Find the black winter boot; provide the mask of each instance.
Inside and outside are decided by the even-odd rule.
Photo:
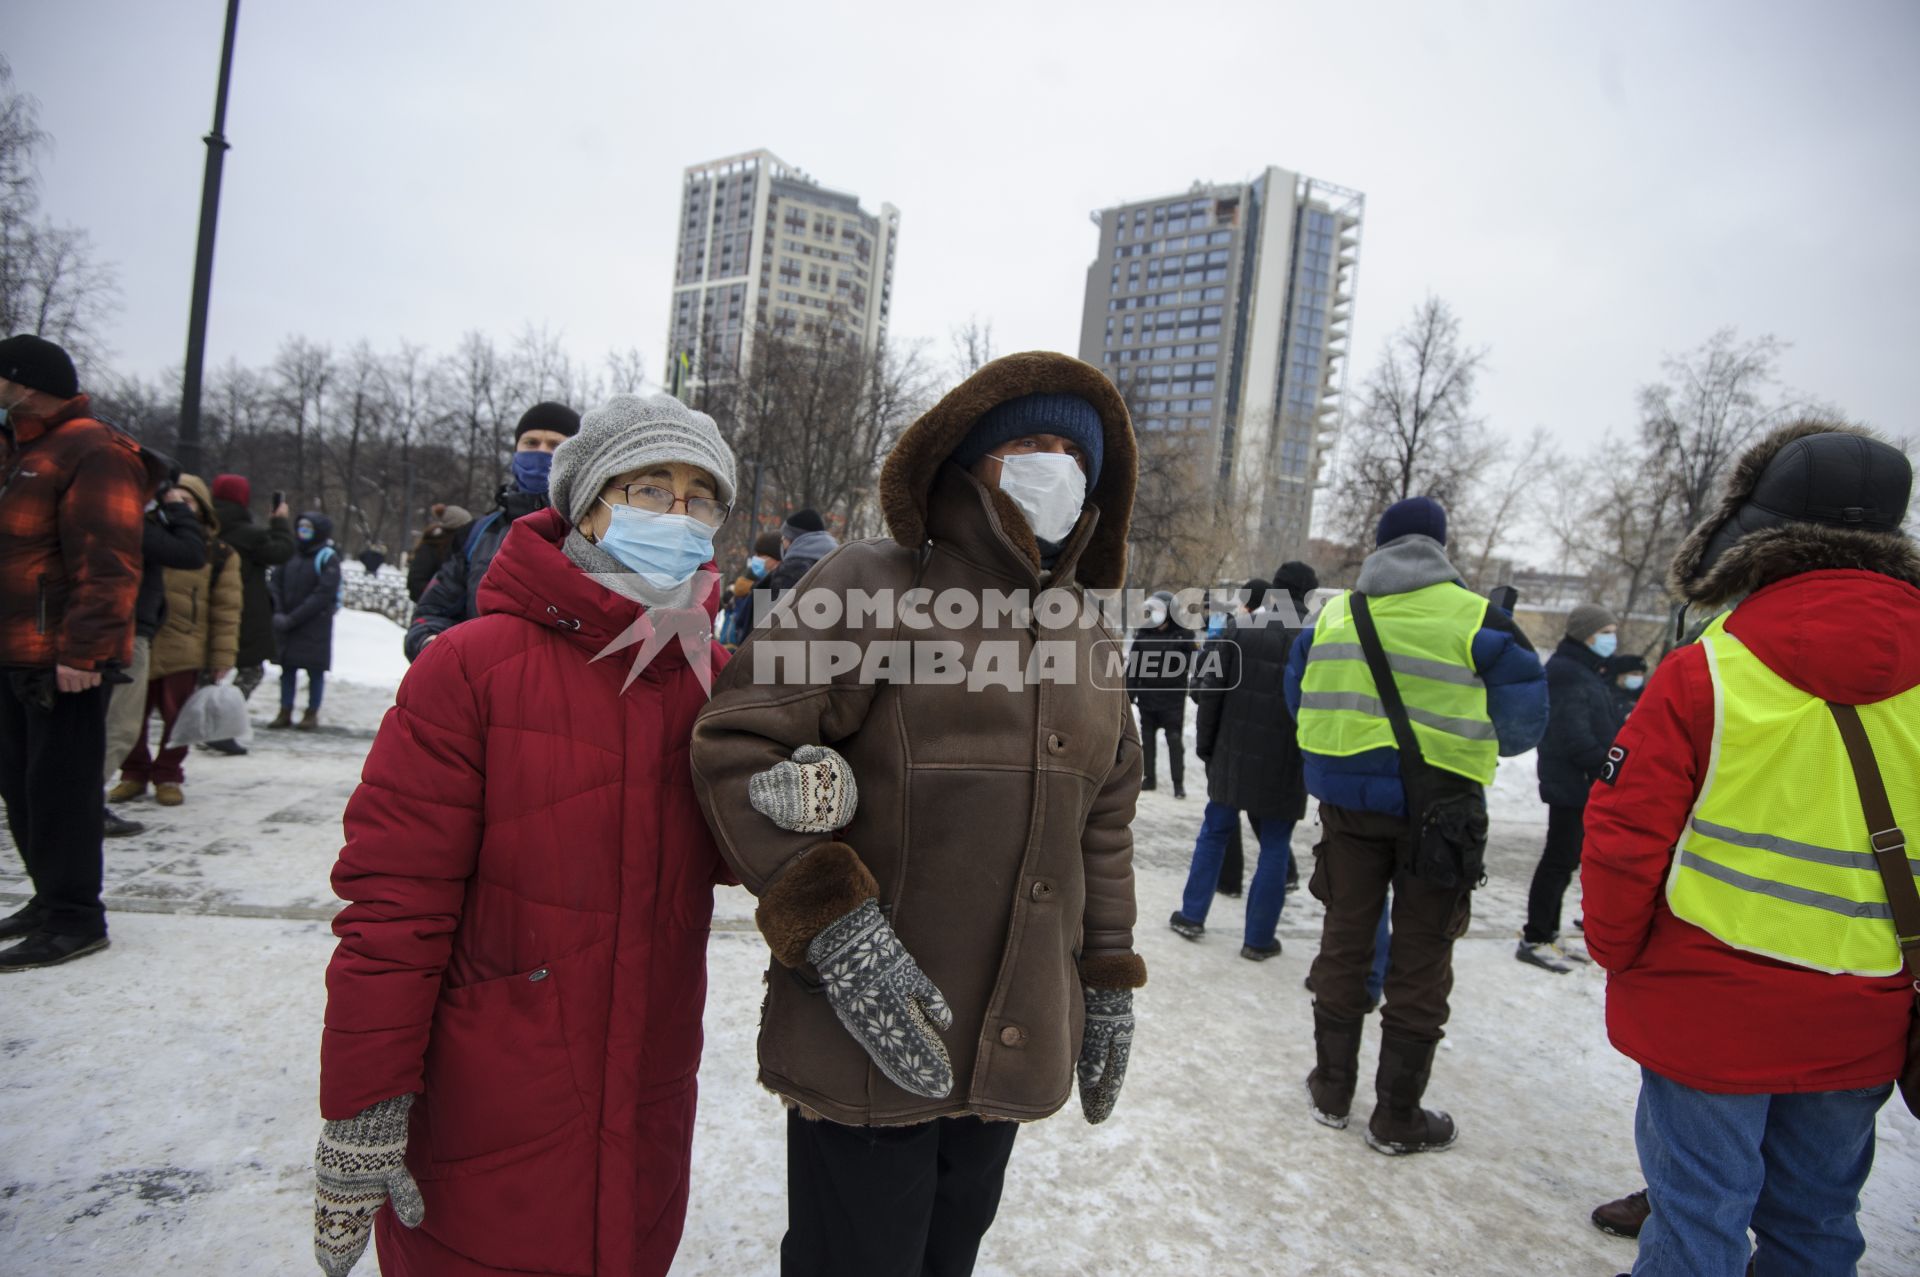
[[[1312,1118],[1321,1124],[1343,1130],[1348,1124],[1352,1099],[1357,1083],[1357,1069],[1363,1022],[1339,1019],[1315,1007],[1314,1011],[1317,1064],[1306,1080]]]
[[[1433,1057],[1438,1045],[1385,1034],[1382,1040],[1376,1083],[1377,1102],[1365,1136],[1370,1147],[1388,1156],[1446,1149],[1454,1143],[1458,1133],[1452,1119],[1446,1113],[1419,1106],[1429,1080]]]

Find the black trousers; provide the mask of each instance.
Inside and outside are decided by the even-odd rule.
[[[1550,804],[1546,843],[1532,879],[1528,900],[1528,914],[1522,937],[1529,943],[1546,943],[1559,935],[1564,893],[1579,866],[1583,844],[1583,808]]]
[[[855,1127],[805,1117],[790,1108],[787,1131],[789,1227],[781,1246],[781,1277],[965,1277],[973,1271],[980,1243],[995,1217],[1018,1123],[966,1117],[946,1118],[906,1127]]]
[[[104,684],[79,694],[54,691],[53,670],[32,670],[8,667],[0,678],[0,801],[4,801],[10,833],[34,886],[33,907],[45,916],[45,930],[67,935],[104,936],[106,925],[102,901],[104,805],[97,762],[106,750],[107,689]]]
[[[1175,787],[1184,788],[1184,705],[1169,709],[1139,708],[1143,761],[1143,778],[1149,784],[1155,783],[1156,773],[1157,737],[1163,731],[1166,737],[1170,778]]]
[[[1419,1042],[1441,1041],[1449,1014],[1454,940],[1465,933],[1470,921],[1471,890],[1439,888],[1407,877],[1395,878],[1398,845],[1406,824],[1404,819],[1321,803],[1322,833],[1308,890],[1326,905],[1321,947],[1310,969],[1316,1004],[1335,1017],[1359,1022],[1370,1004],[1366,989],[1381,912],[1392,885],[1392,941],[1381,1016],[1384,1033]]]

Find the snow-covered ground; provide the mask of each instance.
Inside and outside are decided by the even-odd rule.
[[[1558,978],[1514,962],[1511,949],[1544,828],[1528,758],[1505,765],[1496,787],[1492,880],[1476,899],[1474,928],[1458,948],[1453,1018],[1430,1094],[1461,1123],[1461,1143],[1443,1155],[1394,1160],[1369,1152],[1357,1129],[1335,1133],[1306,1120],[1301,1082],[1312,1061],[1310,1002],[1299,984],[1317,943],[1320,907],[1303,893],[1286,905],[1283,957],[1260,965],[1237,959],[1242,902],[1218,898],[1202,943],[1180,941],[1163,924],[1177,902],[1201,802],[1144,794],[1136,829],[1142,949],[1154,974],[1138,998],[1139,1034],[1127,1086],[1113,1120],[1090,1129],[1074,1107],[1022,1131],[979,1271],[997,1277],[1174,1272],[1295,1275],[1612,1274],[1631,1265],[1633,1243],[1600,1235],[1585,1219],[1591,1206],[1640,1186],[1631,1133],[1637,1071],[1605,1043],[1602,976],[1589,969]],[[346,611],[337,619],[335,668],[319,734],[259,731],[246,759],[193,753],[184,807],[127,806],[149,832],[107,844],[113,949],[69,966],[6,978],[0,1014],[0,1273],[287,1275],[308,1272],[318,1039],[339,812],[400,672],[399,629],[379,616]],[[717,909],[691,1211],[675,1273],[711,1277],[774,1273],[784,1217],[782,1111],[754,1082],[753,1038],[765,956],[745,893],[731,889]],[[1869,1250],[1861,1272],[1886,1277],[1920,1271],[1920,1127],[1896,1101],[1881,1114],[1879,1162],[1862,1199]],[[25,896],[18,862],[0,833],[0,908]],[[254,702],[256,716],[271,712],[271,681]],[[1311,823],[1294,840],[1303,855],[1313,842]]]

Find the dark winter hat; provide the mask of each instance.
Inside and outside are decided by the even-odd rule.
[[[1287,594],[1299,611],[1304,609],[1306,595],[1319,587],[1318,575],[1310,565],[1299,561],[1287,561],[1280,565],[1272,578],[1272,587]]]
[[[807,508],[795,512],[786,519],[780,534],[784,541],[790,542],[807,533],[824,531],[826,525],[820,514],[811,508]]]
[[[1913,545],[1901,531],[1911,493],[1912,466],[1902,452],[1865,429],[1838,422],[1809,420],[1783,427],[1744,454],[1735,465],[1719,508],[1694,528],[1676,555],[1669,577],[1670,589],[1695,604],[1714,607],[1785,576],[1819,568],[1862,567],[1910,580],[1915,567]]]
[[[1387,509],[1379,521],[1376,532],[1376,545],[1384,545],[1403,536],[1416,534],[1427,536],[1444,546],[1447,539],[1447,522],[1445,510],[1437,501],[1425,496],[1415,496],[1396,502]]]
[[[1270,586],[1269,582],[1260,578],[1251,578],[1244,583],[1241,589],[1245,596],[1244,605],[1249,612],[1258,611],[1263,605]]]
[[[1002,402],[979,417],[950,455],[953,461],[968,467],[1002,444],[1028,435],[1051,434],[1066,438],[1080,446],[1086,459],[1089,491],[1097,483],[1102,463],[1104,430],[1098,410],[1088,400],[1073,394],[1033,393]]]
[[[569,438],[575,437],[580,427],[581,415],[565,405],[556,402],[546,401],[534,405],[525,412],[516,426],[515,439],[517,444],[519,438],[531,430],[544,430],[557,432]]]
[[[760,534],[753,542],[751,553],[756,556],[778,560],[782,555],[782,534],[778,531],[768,531]]]
[[[250,504],[250,481],[242,475],[222,474],[215,477],[211,489],[212,499],[226,501],[244,507]]]
[[[1609,609],[1596,603],[1580,603],[1570,611],[1567,622],[1566,636],[1576,642],[1583,643],[1604,629],[1618,624],[1618,617]]]
[[[0,378],[61,399],[73,398],[79,393],[77,375],[71,359],[65,350],[51,341],[32,334],[18,334],[0,341]]]

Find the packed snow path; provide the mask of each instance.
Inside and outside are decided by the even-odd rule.
[[[1189,800],[1143,794],[1137,826],[1141,948],[1150,966],[1131,1071],[1116,1115],[1099,1129],[1084,1125],[1076,1104],[1021,1133],[979,1271],[997,1277],[1178,1273],[1298,1275],[1612,1274],[1630,1267],[1634,1244],[1595,1232],[1586,1212],[1642,1184],[1631,1144],[1637,1070],[1605,1043],[1601,974],[1549,975],[1512,959],[1528,878],[1545,830],[1527,759],[1505,767],[1496,789],[1491,881],[1476,897],[1473,931],[1458,947],[1453,1017],[1429,1096],[1460,1122],[1460,1144],[1444,1154],[1389,1160],[1366,1149],[1358,1127],[1335,1133],[1307,1120],[1302,1081],[1312,1062],[1310,1001],[1300,985],[1318,938],[1320,907],[1303,893],[1289,899],[1281,926],[1284,956],[1260,965],[1237,958],[1242,902],[1220,898],[1197,945],[1168,932],[1202,806],[1196,773]],[[317,1054],[339,813],[400,672],[398,629],[377,615],[342,614],[321,733],[259,732],[248,758],[192,753],[184,807],[127,806],[148,833],[107,844],[111,950],[61,968],[5,977],[0,1003],[0,1270],[48,1275],[156,1272],[239,1276],[310,1273],[311,1157],[317,1126]],[[784,1211],[782,1111],[754,1082],[753,1043],[766,950],[751,927],[751,900],[736,888],[722,893],[716,912],[691,1211],[674,1273],[712,1277],[775,1273]],[[1864,1193],[1865,1275],[1920,1272],[1920,1127],[1896,1100],[1882,1112],[1877,1165]],[[0,908],[26,898],[19,862],[0,831]],[[262,724],[278,688],[270,678],[253,701]],[[1363,1067],[1369,1079],[1378,1026],[1371,1021]],[[1294,839],[1303,857],[1313,842],[1311,822]]]

